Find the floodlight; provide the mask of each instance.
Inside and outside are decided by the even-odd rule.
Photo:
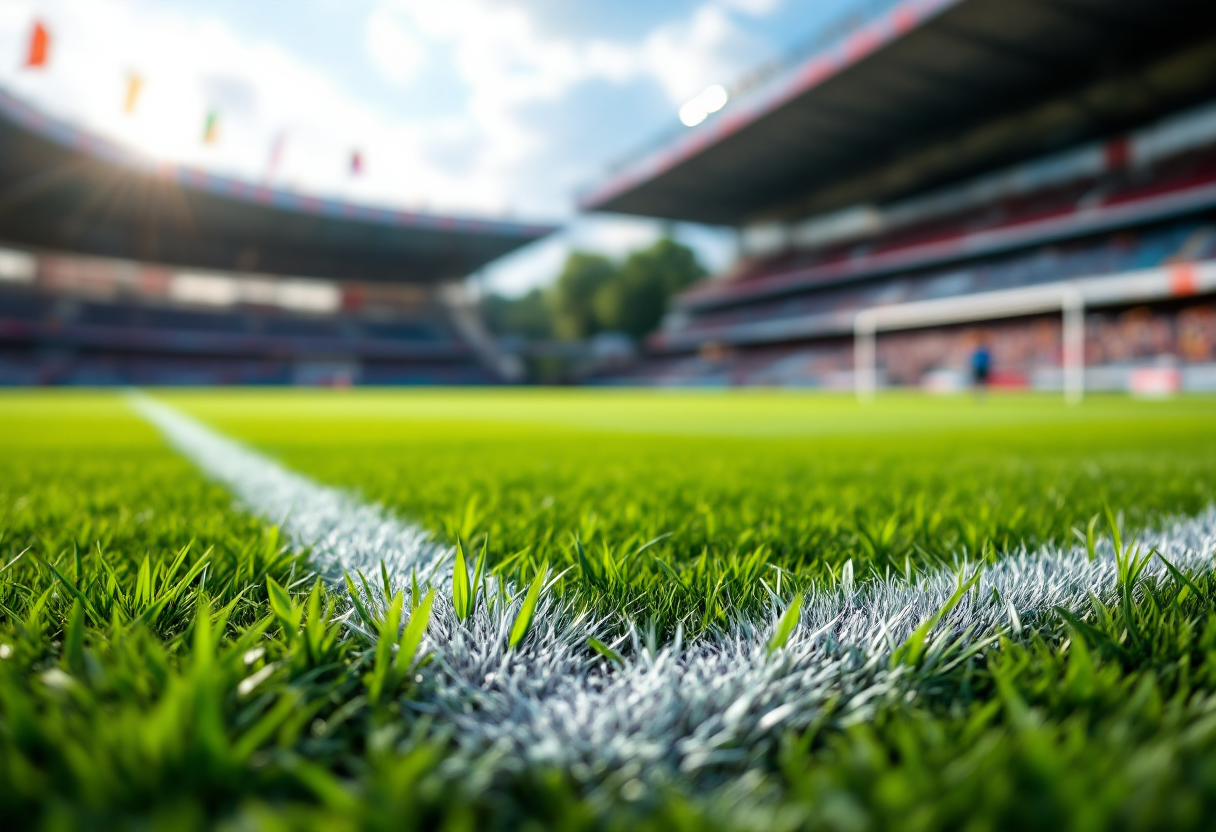
[[[722,109],[729,99],[728,91],[721,85],[715,84],[705,89],[697,96],[690,100],[682,106],[679,112],[680,121],[686,126],[693,127],[704,121],[707,116]]]
[[[679,112],[679,117],[682,123],[688,127],[693,127],[704,121],[708,114],[708,112],[698,96],[682,106]]]
[[[713,113],[722,109],[728,101],[729,97],[727,90],[721,85],[716,84],[707,88],[700,94],[699,99],[707,113]]]

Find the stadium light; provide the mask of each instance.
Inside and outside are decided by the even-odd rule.
[[[699,97],[707,112],[712,113],[716,112],[722,109],[729,100],[729,96],[727,90],[721,85],[715,84],[704,90]]]
[[[682,106],[679,112],[679,117],[682,123],[688,127],[693,127],[704,121],[708,114],[698,97],[691,100]]]
[[[716,84],[707,88],[680,108],[679,117],[682,123],[688,127],[693,127],[703,122],[709,115],[722,109],[730,98],[726,89],[721,85]]]

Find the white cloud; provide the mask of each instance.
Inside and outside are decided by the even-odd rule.
[[[549,150],[545,136],[529,123],[524,109],[539,102],[557,102],[580,83],[591,78],[604,78],[618,82],[630,78],[636,71],[634,58],[627,49],[601,40],[581,44],[543,35],[525,10],[490,0],[445,0],[442,4],[425,0],[384,0],[373,14],[396,21],[396,25],[423,33],[429,41],[448,49],[452,65],[469,91],[465,116],[477,142],[467,165],[480,177],[508,181],[520,164]],[[527,183],[517,182],[513,185],[527,187]]]
[[[667,25],[653,32],[642,46],[642,57],[648,70],[660,83],[673,104],[681,104],[712,84],[728,81],[738,72],[737,61],[731,61],[731,53],[738,48],[740,37],[731,17],[721,6],[706,4],[695,11],[690,21]]]
[[[641,78],[654,78],[674,105],[712,85],[730,79],[755,59],[757,44],[742,34],[728,6],[740,7],[747,14],[767,13],[774,7],[774,0],[709,0],[688,18],[661,25],[638,43],[617,43],[600,38],[576,39],[544,34],[525,10],[497,0],[383,0],[373,14],[405,30],[420,32],[431,44],[441,44],[450,50],[452,63],[468,88],[467,119],[478,143],[469,164],[478,176],[510,183],[517,194],[538,184],[511,178],[522,163],[555,152],[578,153],[577,148],[553,149],[547,137],[528,122],[528,107],[539,102],[554,102],[575,94],[580,84],[594,79],[618,84]],[[595,176],[594,160],[588,160],[586,178]],[[568,194],[561,199],[568,206]]]
[[[569,232],[568,237],[575,248],[598,252],[613,257],[622,257],[632,251],[651,244],[663,234],[663,223],[650,219],[615,216],[611,217],[588,217]]]
[[[420,39],[407,27],[383,8],[376,8],[368,18],[365,28],[365,42],[367,50],[377,68],[390,80],[398,85],[405,85],[413,80],[426,58],[425,49]]]

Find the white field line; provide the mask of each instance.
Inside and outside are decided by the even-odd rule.
[[[766,753],[779,730],[809,726],[830,705],[837,717],[864,719],[873,703],[888,696],[918,696],[935,671],[891,666],[891,653],[927,618],[943,606],[958,586],[958,574],[942,570],[921,575],[912,584],[894,577],[854,585],[851,577],[807,595],[800,622],[784,648],[769,656],[766,646],[780,609],[764,620],[739,620],[723,634],[650,651],[627,622],[594,622],[575,616],[549,593],[543,595],[529,636],[516,652],[505,648],[518,603],[499,585],[468,623],[458,623],[452,610],[445,552],[423,530],[337,489],[321,486],[163,404],[140,395],[132,403],[182,453],[235,493],[247,510],[279,523],[296,546],[310,547],[319,571],[338,586],[342,568],[376,574],[384,561],[395,585],[405,588],[415,567],[420,575],[438,563],[435,606],[427,644],[436,660],[427,670],[427,692],[418,706],[453,724],[455,736],[473,753],[492,751],[502,765],[553,764],[567,767],[580,778],[621,777],[664,779],[682,771],[742,770]],[[1089,608],[1089,593],[1109,602],[1116,592],[1116,562],[1110,543],[1103,543],[1094,562],[1079,547],[1017,552],[983,569],[977,585],[933,630],[925,666],[936,669],[1057,606],[1079,613]],[[1216,544],[1216,509],[1140,536],[1142,550],[1155,548],[1180,569],[1210,569]],[[624,630],[632,638],[623,666],[610,666],[587,648],[586,638]],[[1161,580],[1166,574],[1164,564],[1154,558],[1143,574]]]

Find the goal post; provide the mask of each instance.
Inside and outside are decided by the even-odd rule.
[[[1078,403],[1083,399],[1085,387],[1085,311],[1089,308],[1185,296],[1216,291],[1216,260],[1198,263],[1184,263],[1158,268],[944,298],[873,307],[858,312],[854,319],[854,380],[856,396],[863,401],[874,399],[878,390],[877,357],[877,336],[881,332],[978,322],[1031,315],[1056,313],[1062,316],[1062,355],[1064,396],[1069,403]]]

